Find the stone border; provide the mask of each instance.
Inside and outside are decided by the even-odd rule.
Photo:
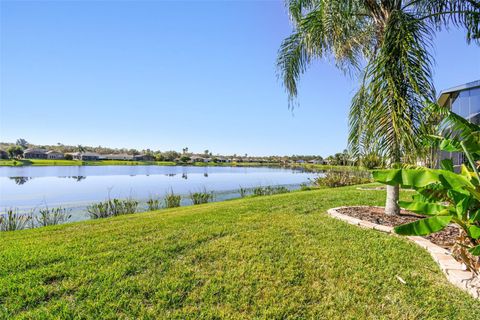
[[[420,236],[407,236],[407,238],[428,251],[434,260],[439,266],[450,282],[463,290],[467,292],[475,298],[480,299],[480,278],[475,276],[472,272],[466,270],[463,264],[454,259],[451,255],[450,251],[439,246]],[[327,210],[327,213],[334,218],[344,221],[350,224],[359,226],[363,228],[372,229],[394,235],[393,227],[380,225],[339,213],[337,210],[348,207],[338,207]],[[367,206],[354,206],[357,207],[369,207]]]

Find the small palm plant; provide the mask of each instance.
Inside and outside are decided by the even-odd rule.
[[[446,113],[445,121],[441,125],[443,136],[432,136],[431,138],[438,141],[441,149],[450,152],[463,152],[469,163],[461,165],[459,174],[455,172],[451,159],[442,160],[441,169],[416,168],[414,169],[408,168],[374,171],[373,175],[376,180],[388,185],[398,184],[404,187],[412,188],[417,191],[410,202],[400,201],[399,204],[407,210],[427,216],[427,218],[395,227],[395,233],[402,235],[415,235],[422,236],[437,232],[442,230],[452,223],[456,224],[462,231],[453,249],[453,254],[475,273],[480,275],[480,177],[477,166],[477,162],[480,158],[480,126],[471,123],[449,110],[441,110],[436,106],[437,110]]]

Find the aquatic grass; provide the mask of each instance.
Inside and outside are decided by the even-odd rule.
[[[181,203],[181,196],[174,193],[172,189],[165,197],[164,200],[164,204],[165,208],[171,208],[180,207]]]
[[[290,190],[284,186],[268,186],[264,187],[262,186],[258,186],[254,188],[253,189],[253,195],[258,196],[262,196],[278,194],[291,192],[290,191]]]
[[[45,207],[47,208],[39,209],[39,214],[33,216],[36,223],[35,227],[39,227],[52,225],[56,225],[67,222],[71,217],[70,211],[65,208],[59,207],[55,208],[51,208]]]
[[[246,196],[248,193],[248,189],[246,188],[244,188],[240,186],[239,191],[239,193],[241,198],[247,197]]]
[[[0,215],[0,231],[9,231],[22,230],[27,228],[31,224],[32,218],[32,214],[22,214],[18,212],[18,209],[7,209],[5,213]]]
[[[146,203],[147,203],[148,211],[153,211],[161,209],[162,205],[162,202],[160,198],[158,197],[150,196]]]
[[[190,198],[192,201],[193,205],[195,205],[207,203],[214,200],[214,196],[213,192],[207,192],[205,188],[203,191],[192,193],[190,193]]]
[[[97,203],[92,204],[86,207],[91,219],[96,219],[109,217],[114,216],[136,213],[139,202],[133,199],[127,198],[129,199],[109,199],[105,201]]]

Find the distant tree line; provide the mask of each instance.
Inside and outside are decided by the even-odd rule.
[[[288,156],[281,156],[277,155],[257,157],[246,154],[237,155],[239,154],[227,155],[213,154],[210,149],[205,149],[203,152],[197,153],[190,152],[188,147],[184,147],[180,153],[174,150],[163,151],[148,149],[139,150],[132,148],[112,148],[100,146],[95,147],[91,146],[77,145],[67,145],[60,143],[53,145],[40,145],[32,144],[20,137],[15,143],[10,143],[0,142],[0,150],[5,150],[10,158],[18,158],[22,156],[25,149],[30,148],[52,150],[65,154],[76,152],[94,152],[100,154],[122,154],[137,155],[142,154],[151,156],[157,161],[172,161],[179,160],[185,162],[189,161],[191,157],[196,156],[206,158],[210,158],[214,160],[222,158],[229,159],[236,159],[240,161],[247,159],[258,159],[264,162],[278,163],[293,162],[306,162],[313,161],[319,164],[325,163],[331,165],[349,166],[356,165],[362,165],[371,168],[383,166],[383,158],[374,152],[359,158],[354,158],[347,149],[324,158],[319,155],[304,155],[296,154]]]

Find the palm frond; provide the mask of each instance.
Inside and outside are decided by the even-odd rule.
[[[418,0],[416,1],[411,1],[406,7],[416,12],[419,19],[426,19],[439,30],[451,24],[457,27],[461,27],[466,29],[466,36],[467,42],[473,40],[480,44],[480,2],[477,0]]]

